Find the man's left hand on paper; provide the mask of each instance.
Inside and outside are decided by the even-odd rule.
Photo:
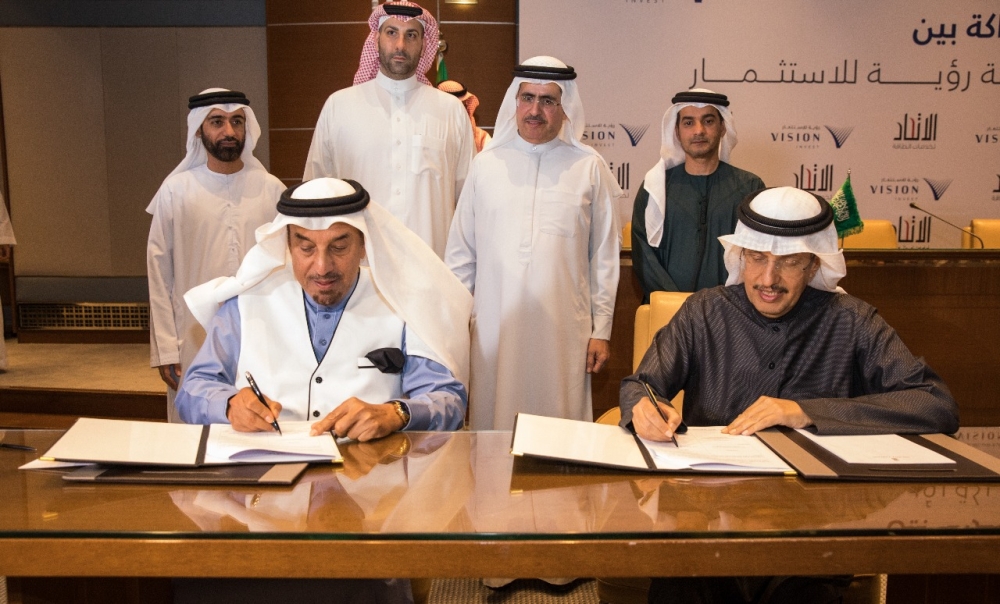
[[[315,435],[332,430],[336,436],[349,438],[363,442],[379,438],[400,430],[404,427],[402,419],[392,404],[370,404],[353,396],[339,405],[324,418],[311,426],[311,434]]]
[[[270,410],[262,404],[250,388],[244,387],[230,398],[227,416],[234,430],[244,432],[274,431],[272,424],[279,415],[282,408],[281,404],[272,400],[265,395],[265,399],[270,407]]]
[[[762,396],[737,416],[735,420],[723,429],[724,433],[739,435],[750,435],[756,432],[775,425],[781,425],[793,428],[805,428],[813,423],[797,402],[791,400]]]

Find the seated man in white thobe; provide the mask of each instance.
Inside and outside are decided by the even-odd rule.
[[[204,331],[192,316],[183,300],[183,294],[191,288],[212,279],[234,274],[247,251],[253,245],[255,229],[274,218],[276,203],[285,186],[267,171],[252,153],[262,133],[246,95],[241,92],[212,88],[190,98],[189,105],[186,157],[163,182],[146,211],[153,216],[148,239],[147,264],[150,305],[151,366],[157,368],[168,389],[167,417],[171,421],[180,421],[173,402],[179,382],[204,340]]]
[[[592,419],[590,374],[600,371],[610,355],[609,343],[619,272],[619,230],[613,202],[622,192],[603,159],[594,149],[580,142],[585,120],[573,69],[553,57],[535,57],[517,68],[498,115],[495,137],[474,160],[456,212],[448,243],[446,263],[474,295],[471,364],[471,425],[475,430],[512,429],[517,411],[586,421]]]
[[[282,194],[276,219],[257,230],[258,243],[248,254],[235,277],[217,279],[196,288],[185,296],[196,318],[207,327],[207,340],[187,372],[176,404],[186,423],[230,423],[240,431],[273,430],[273,420],[315,420],[314,433],[332,430],[339,436],[365,441],[399,430],[454,430],[463,426],[471,296],[426,245],[377,204],[369,203],[368,193],[355,182],[324,178],[297,185]],[[262,404],[249,386],[247,372],[253,375],[268,404]]]
[[[353,86],[337,91],[328,98],[322,109],[315,128],[304,171],[304,181],[323,176],[356,179],[367,187],[375,200],[423,239],[439,256],[443,256],[449,228],[473,153],[473,134],[466,108],[458,99],[433,87],[425,75],[434,61],[439,43],[438,26],[431,14],[412,2],[400,1],[381,4],[374,9],[369,19],[370,33],[364,45]]]
[[[207,327],[207,341],[187,371],[176,402],[183,420],[192,423],[232,422],[233,428],[244,431],[273,431],[272,421],[313,420],[312,434],[333,431],[336,435],[366,442],[400,430],[457,430],[463,425],[466,404],[471,296],[429,247],[381,207],[369,201],[368,193],[356,182],[321,178],[298,185],[282,194],[276,220],[257,229],[257,245],[250,250],[235,277],[216,279],[194,289],[185,296],[196,318]],[[181,602],[411,602],[412,596],[409,580],[184,580],[175,582],[175,593]],[[268,404],[261,403],[248,385],[247,373],[254,377]]]

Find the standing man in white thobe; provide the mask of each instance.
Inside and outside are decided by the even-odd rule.
[[[380,204],[424,240],[439,256],[443,255],[456,202],[462,189],[473,153],[473,134],[466,109],[458,99],[433,87],[425,75],[432,63],[438,48],[438,26],[431,14],[413,2],[386,2],[374,9],[369,20],[371,32],[365,43],[353,86],[337,91],[327,99],[317,122],[305,167],[304,181],[320,177],[350,178],[360,182]]]
[[[151,366],[157,368],[168,389],[168,421],[181,421],[173,404],[180,379],[204,341],[205,332],[191,314],[183,298],[184,292],[211,279],[235,274],[246,252],[255,243],[254,230],[276,217],[276,203],[286,187],[252,155],[262,131],[243,92],[212,88],[190,98],[186,157],[165,180],[147,208],[153,217],[148,240],[147,256],[150,308]]]
[[[515,77],[503,100],[497,119],[495,137],[474,160],[451,227],[445,262],[474,295],[472,330],[470,413],[472,429],[511,429],[517,411],[584,420],[592,420],[590,374],[600,371],[609,357],[613,310],[619,274],[619,229],[612,201],[623,193],[599,153],[580,142],[585,120],[573,69],[553,57],[536,57],[515,68]]]

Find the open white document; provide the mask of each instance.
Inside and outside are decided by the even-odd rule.
[[[308,435],[310,422],[282,422],[283,436],[276,433],[238,433],[228,424],[214,424],[209,426],[139,421],[81,418],[41,457],[41,461],[80,462],[115,464],[194,467],[204,465],[255,463],[311,462],[315,461],[338,462],[342,459],[332,434],[327,433],[314,437]]]
[[[877,464],[897,465],[908,464],[955,464],[956,462],[936,452],[897,435],[835,435],[821,436],[800,428],[797,432],[847,463],[876,465]]]
[[[721,427],[689,427],[687,434],[678,435],[679,448],[672,443],[657,443],[636,438],[624,427],[518,413],[512,446],[512,454],[603,466],[657,471],[731,472],[793,474],[794,470],[755,437],[721,434]]]
[[[204,460],[205,465],[240,463],[334,462],[343,460],[332,434],[326,433],[316,436],[310,436],[309,432],[312,421],[281,421],[281,434],[274,432],[237,432],[228,424],[211,424]]]
[[[683,434],[676,434],[677,445],[640,439],[651,453],[657,468],[667,470],[687,469],[716,472],[763,472],[790,473],[794,472],[780,457],[754,436],[732,435],[720,432],[724,426],[692,426]]]

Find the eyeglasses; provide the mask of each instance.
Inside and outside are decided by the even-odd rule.
[[[540,96],[540,97],[530,93],[522,93],[516,97],[519,105],[532,107],[537,101],[544,110],[551,110],[561,105],[555,98],[547,96]]]
[[[754,251],[743,250],[741,255],[747,267],[755,271],[762,271],[769,265],[770,258],[774,258],[774,270],[785,275],[789,275],[806,271],[812,266],[814,255],[810,254],[806,257],[799,255],[777,256],[769,256],[763,253]]]

